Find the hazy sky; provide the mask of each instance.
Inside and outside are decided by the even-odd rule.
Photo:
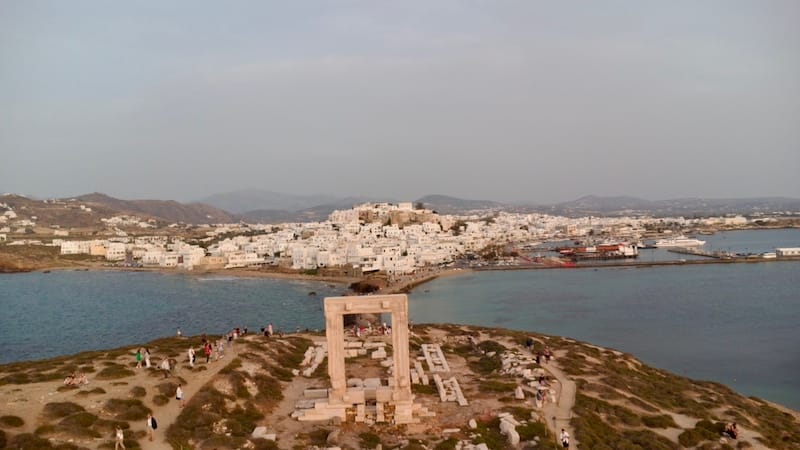
[[[402,201],[433,193],[492,200],[546,202],[570,200],[586,194],[639,196],[643,198],[800,196],[800,3],[796,1],[526,1],[166,1],[121,2],[2,0],[0,4],[0,190],[40,196],[68,196],[97,191],[123,198],[199,199],[209,194],[247,188],[261,188],[285,193],[388,196]]]

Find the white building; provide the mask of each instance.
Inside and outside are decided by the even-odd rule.
[[[92,241],[65,241],[61,243],[60,253],[61,255],[84,254],[89,254],[92,243]]]
[[[118,242],[109,242],[106,248],[106,260],[111,261],[120,261],[125,260],[126,254],[126,244]]]

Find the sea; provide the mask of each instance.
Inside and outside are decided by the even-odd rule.
[[[568,337],[630,353],[646,363],[691,378],[721,382],[746,395],[761,397],[800,411],[800,262],[769,261],[756,263],[630,267],[609,267],[467,272],[461,275],[439,278],[415,288],[409,296],[409,318],[415,323],[458,323],[523,330]],[[179,326],[185,335],[219,334],[240,326],[256,332],[271,322],[276,330],[287,332],[324,327],[322,298],[343,294],[345,286],[318,282],[201,275],[114,271],[55,271],[0,275],[0,363],[47,358],[89,350],[139,344],[160,337],[173,335]],[[777,247],[800,247],[800,229],[725,232],[699,238],[706,240],[706,248],[742,253],[772,252]],[[684,258],[659,249],[651,258]]]

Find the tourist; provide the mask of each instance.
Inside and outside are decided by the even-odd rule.
[[[206,358],[206,363],[209,363],[212,351],[212,347],[210,343],[211,342],[206,341],[204,344],[204,354]]]
[[[179,383],[176,389],[176,400],[178,401],[181,408],[184,406],[183,397],[183,393],[181,385]]]
[[[151,366],[150,353],[149,348],[145,348],[144,354],[145,366],[146,368],[150,368]]]
[[[217,352],[216,359],[218,360],[224,357],[224,341],[225,340],[221,339],[217,341]]]
[[[77,384],[80,385],[85,384],[89,384],[88,378],[84,372],[82,372],[78,375],[77,380]]]
[[[155,420],[152,415],[148,413],[146,419],[146,426],[148,437],[150,441],[153,441],[155,425]]]
[[[189,364],[192,368],[194,367],[195,359],[195,351],[193,347],[194,346],[191,346],[188,351]]]
[[[142,356],[141,348],[138,348],[135,354],[136,363],[137,361],[136,368],[141,368]]]
[[[270,337],[272,336],[274,331],[273,330],[273,324],[271,323],[269,323],[267,327],[267,336]]]
[[[71,386],[74,385],[75,381],[75,376],[74,374],[70,374],[65,377],[63,384],[67,386]]]
[[[560,436],[560,438],[563,448],[569,448],[569,438],[570,438],[569,434],[566,430],[562,428]]]
[[[530,351],[532,350],[533,344],[534,341],[533,341],[532,337],[527,337],[525,344],[527,350]]]
[[[551,350],[549,346],[546,346],[544,352],[545,359],[547,363],[549,363],[552,355]]]
[[[122,429],[118,426],[116,428],[116,435],[115,450],[119,450],[120,446],[123,450],[127,449],[126,448],[124,444],[124,434]]]
[[[168,378],[170,374],[171,366],[170,368],[170,363],[168,358],[164,358],[161,363],[160,367],[164,372],[164,378]]]
[[[733,439],[737,439],[738,435],[738,428],[736,423],[734,422],[735,423],[730,423],[726,424],[724,432],[724,434],[726,434]]]
[[[180,327],[178,327],[176,332],[176,336],[179,338],[182,337],[182,332]]]

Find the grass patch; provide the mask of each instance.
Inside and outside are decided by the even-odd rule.
[[[411,384],[412,392],[415,394],[429,395],[438,396],[438,391],[435,385],[431,384],[427,385],[421,384]]]
[[[45,405],[43,411],[44,416],[50,419],[62,418],[79,412],[83,412],[86,410],[81,406],[72,402],[53,402]]]
[[[283,393],[281,384],[277,379],[265,374],[259,374],[254,377],[254,382],[258,389],[257,400],[266,400],[279,401],[283,399]]]
[[[129,393],[130,396],[136,398],[143,398],[146,396],[147,392],[145,388],[141,386],[136,386],[132,388],[131,389]]]
[[[658,428],[662,429],[669,428],[679,428],[674,419],[671,415],[664,414],[660,415],[645,415],[641,417],[642,422],[646,427],[651,428]]]
[[[153,404],[157,406],[161,406],[166,405],[169,401],[169,397],[159,394],[157,394],[153,396],[152,400]]]
[[[223,375],[232,373],[238,369],[242,367],[242,361],[239,357],[235,358],[228,364],[217,373],[222,374],[224,374]]]
[[[24,425],[24,421],[21,417],[10,415],[0,416],[0,425],[7,427],[19,427]]]
[[[459,440],[453,437],[449,438],[444,440],[440,442],[435,445],[434,450],[455,450]]]
[[[540,438],[540,442],[548,442],[549,440],[547,429],[543,423],[539,422],[527,422],[529,423],[524,423],[516,427],[516,431],[518,432],[521,441],[530,441],[538,437]]]
[[[148,414],[152,412],[149,408],[144,405],[139,399],[111,399],[106,402],[105,407],[106,410],[113,414],[115,419],[129,421],[144,420]]]
[[[129,377],[135,375],[134,371],[120,364],[112,363],[99,371],[95,376],[97,380],[111,380],[124,378]]]
[[[366,432],[364,433],[360,433],[359,437],[362,448],[366,448],[371,449],[375,448],[379,445],[381,445],[381,441],[380,436],[374,433],[370,432]]]
[[[500,419],[497,416],[486,422],[480,421],[476,430],[473,430],[477,436],[473,439],[473,444],[479,444],[484,443],[491,449],[503,449],[507,447],[507,439],[499,430]]]
[[[511,413],[517,421],[526,421],[531,420],[531,414],[533,410],[529,408],[518,406],[507,406],[502,408],[502,411]]]
[[[102,388],[98,387],[90,390],[82,390],[74,394],[78,397],[86,397],[90,395],[97,394],[104,394],[107,392]]]
[[[518,384],[514,383],[503,382],[494,380],[486,380],[480,382],[479,387],[479,391],[494,392],[498,393],[507,392],[514,392]]]

